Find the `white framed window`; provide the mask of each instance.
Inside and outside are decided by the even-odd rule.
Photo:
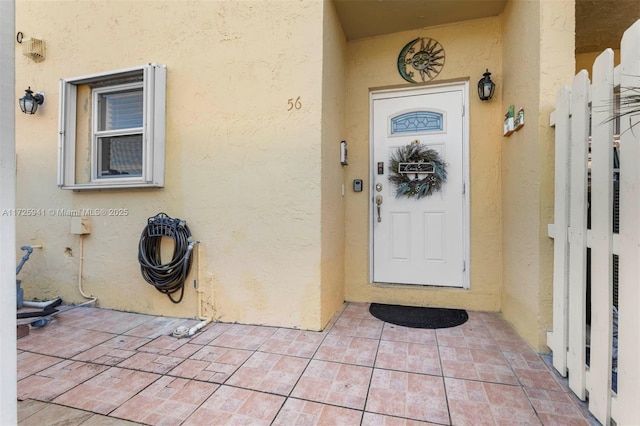
[[[149,187],[162,187],[164,183],[166,96],[166,67],[157,63],[103,73],[63,79],[60,83],[58,186],[63,189],[84,190]]]

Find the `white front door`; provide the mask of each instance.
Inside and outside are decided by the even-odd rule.
[[[468,288],[468,207],[466,183],[468,157],[467,152],[467,124],[464,107],[467,97],[467,84],[458,84],[438,87],[391,92],[372,93],[372,177],[371,196],[373,258],[372,262],[373,282],[458,287]],[[436,151],[446,164],[447,179],[440,191],[420,199],[396,196],[396,185],[389,181],[389,160],[398,149],[412,143],[423,144]],[[383,201],[378,205],[376,198],[379,194]]]

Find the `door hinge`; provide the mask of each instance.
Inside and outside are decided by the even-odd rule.
[[[466,116],[465,115],[465,106],[463,103],[462,108],[462,117]]]
[[[463,182],[462,187],[462,193],[463,195],[466,194],[466,183]]]
[[[463,261],[463,271],[462,271],[463,273],[466,272],[466,261]]]

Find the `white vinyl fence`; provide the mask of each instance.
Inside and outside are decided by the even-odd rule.
[[[624,33],[621,44],[621,64],[614,68],[613,51],[607,48],[594,62],[591,83],[586,71],[581,71],[574,77],[571,87],[564,87],[558,91],[555,110],[551,116],[551,124],[555,126],[555,223],[549,225],[549,236],[554,239],[553,314],[553,330],[548,333],[548,345],[553,352],[553,365],[563,376],[567,376],[571,390],[582,399],[588,399],[589,409],[602,424],[640,425],[640,19]]]

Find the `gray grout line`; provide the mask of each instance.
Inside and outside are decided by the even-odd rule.
[[[384,321],[382,327],[379,338],[377,341],[376,351],[374,357],[373,364],[371,368],[371,373],[369,377],[369,383],[367,387],[367,392],[366,392],[364,404],[361,416],[360,425],[364,420],[364,414],[365,414],[372,383],[373,375],[375,371],[375,367],[376,361],[380,348],[380,344],[382,340],[382,335],[384,331]]]

